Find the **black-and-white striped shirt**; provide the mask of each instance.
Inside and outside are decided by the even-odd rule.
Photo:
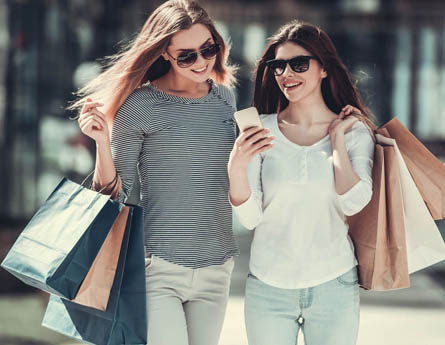
[[[228,197],[228,187],[227,164],[235,138],[235,124],[233,120],[233,114],[236,109],[235,100],[232,91],[221,85],[211,82],[211,89],[208,95],[200,98],[185,98],[168,94],[148,83],[134,91],[126,100],[117,113],[114,121],[111,138],[111,144],[114,163],[123,185],[120,201],[125,201],[131,192],[137,168],[139,174],[141,205],[144,209],[145,245],[146,251],[173,263],[193,268],[222,264],[229,258],[239,253],[232,232],[232,212]]]

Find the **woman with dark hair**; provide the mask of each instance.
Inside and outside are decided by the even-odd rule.
[[[228,166],[230,185],[230,199],[240,222],[249,229],[256,228],[251,248],[250,267],[246,288],[245,311],[246,328],[250,345],[296,345],[299,328],[303,331],[306,344],[317,345],[352,345],[356,343],[359,321],[359,291],[354,248],[348,234],[347,216],[357,213],[367,205],[372,195],[372,179],[371,175],[374,143],[368,129],[374,127],[358,93],[328,36],[319,27],[294,21],[282,27],[270,40],[257,66],[254,101],[265,129],[251,128],[242,132],[235,143]]]
[[[164,3],[153,12],[133,42],[125,49],[111,59],[108,68],[79,92],[79,99],[71,108],[81,108],[79,122],[82,132],[95,140],[97,149],[94,185],[97,190],[117,178],[117,188],[107,191],[123,203],[131,192],[137,168],[140,182],[141,204],[144,208],[147,290],[148,341],[149,345],[217,345],[222,326],[228,298],[230,278],[234,263],[233,257],[239,253],[232,232],[232,210],[227,197],[228,179],[226,167],[235,138],[235,128],[232,119],[235,108],[235,96],[229,88],[234,81],[233,68],[227,62],[229,48],[202,7],[192,0],[172,0]]]

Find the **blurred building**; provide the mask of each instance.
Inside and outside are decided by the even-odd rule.
[[[64,175],[79,181],[94,167],[94,144],[80,133],[76,121],[67,120],[71,114],[64,110],[69,101],[73,100],[72,92],[102,70],[97,59],[117,52],[119,42],[131,39],[149,15],[162,1],[130,0],[0,0],[0,204],[0,225],[24,221],[30,217]],[[445,157],[445,30],[444,22],[445,2],[438,0],[298,0],[256,1],[210,0],[201,2],[218,24],[220,32],[232,41],[231,60],[240,65],[239,84],[237,88],[238,108],[250,105],[253,89],[251,79],[254,63],[263,51],[267,38],[282,24],[294,18],[302,19],[319,25],[329,33],[344,61],[357,81],[364,100],[383,124],[395,115],[438,156]]]

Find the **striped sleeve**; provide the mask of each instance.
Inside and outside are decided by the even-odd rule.
[[[117,172],[121,179],[122,183],[122,190],[118,197],[119,202],[125,202],[128,198],[132,190],[136,171],[137,164],[142,148],[144,137],[144,132],[138,124],[137,118],[149,117],[151,108],[142,108],[137,91],[127,98],[116,114],[113,124],[111,136],[111,147],[113,159]]]
[[[236,97],[234,92],[233,89],[227,87],[221,84],[216,84],[218,89],[218,94],[221,99],[228,105],[232,107],[235,112],[237,110],[236,101]]]

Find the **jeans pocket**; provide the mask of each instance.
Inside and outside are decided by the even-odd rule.
[[[358,276],[357,267],[354,267],[354,268],[336,278],[339,283],[343,285],[350,286],[358,284],[359,278],[358,280]]]

